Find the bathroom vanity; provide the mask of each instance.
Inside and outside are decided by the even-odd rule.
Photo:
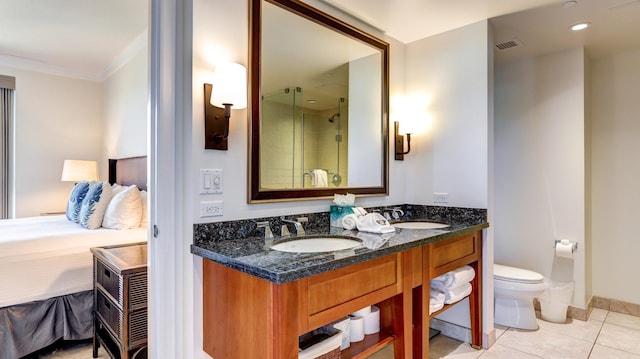
[[[350,313],[372,304],[379,305],[381,313],[381,332],[366,336],[365,341],[354,343],[341,353],[343,358],[364,358],[393,342],[395,358],[428,358],[429,332],[429,318],[447,309],[448,306],[429,316],[430,279],[466,264],[472,265],[476,272],[469,298],[472,332],[472,345],[481,347],[482,339],[482,229],[488,227],[486,221],[468,223],[463,220],[444,229],[415,230],[411,229],[397,229],[395,234],[389,236],[385,244],[376,249],[363,247],[335,252],[302,254],[279,252],[264,247],[264,239],[254,238],[205,242],[197,242],[192,247],[192,252],[203,257],[203,323],[204,351],[216,358],[298,358],[298,336],[346,316]],[[349,231],[330,230],[307,234],[349,236]],[[371,235],[355,231],[351,233],[354,238],[362,237]]]

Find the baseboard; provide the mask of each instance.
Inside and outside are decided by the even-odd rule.
[[[638,304],[612,299],[595,296],[593,296],[591,302],[594,308],[598,308],[608,310],[614,312],[640,317],[640,304]]]

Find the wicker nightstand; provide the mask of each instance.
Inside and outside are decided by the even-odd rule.
[[[146,243],[137,243],[129,245],[113,246],[92,248],[91,251],[94,255],[94,324],[93,355],[95,359],[98,354],[98,349],[101,345],[111,357],[117,359],[138,359],[147,357],[147,248]]]

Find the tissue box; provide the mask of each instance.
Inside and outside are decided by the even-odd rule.
[[[356,213],[353,205],[349,206],[345,206],[331,205],[330,208],[330,227],[338,227],[342,228],[342,218],[350,214]]]

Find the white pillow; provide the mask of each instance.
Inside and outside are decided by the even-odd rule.
[[[107,182],[98,182],[90,185],[89,189],[82,203],[81,210],[80,208],[79,222],[84,228],[93,229],[99,228],[102,224],[104,213],[112,195],[112,186]]]
[[[139,189],[134,185],[127,187],[114,185],[112,198],[105,211],[101,227],[115,229],[127,229],[136,228],[140,226],[142,211],[142,206]]]
[[[83,181],[76,184],[73,188],[70,194],[67,205],[66,212],[66,216],[68,220],[78,223],[79,216],[82,203],[86,195],[90,185],[90,183],[86,181]]]
[[[148,192],[144,190],[140,192],[141,204],[142,204],[141,211],[141,216],[140,227],[147,227],[148,225],[147,213],[148,207],[147,209],[148,201]]]

